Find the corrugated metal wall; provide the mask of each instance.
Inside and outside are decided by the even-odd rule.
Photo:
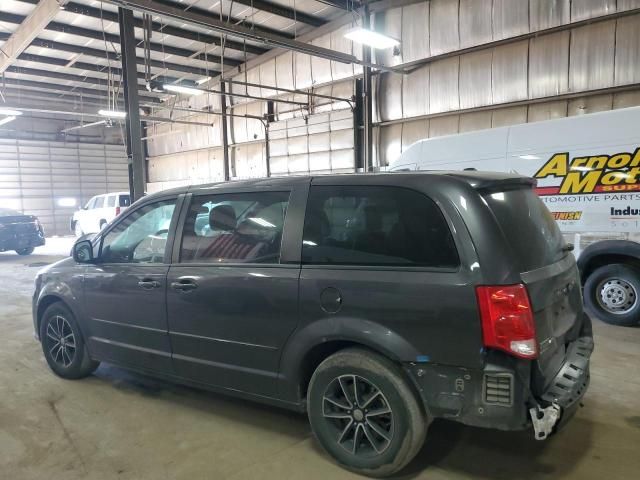
[[[11,208],[38,216],[44,227],[47,235],[69,235],[69,221],[76,207],[60,205],[60,199],[75,199],[78,205],[82,205],[92,196],[107,192],[128,190],[128,177],[126,153],[122,145],[115,145],[0,139],[0,206]]]
[[[391,65],[412,65],[416,69],[405,75],[386,73],[375,76],[374,88],[376,165],[385,165],[416,139],[640,104],[640,91],[600,93],[607,89],[640,83],[640,13],[606,21],[597,21],[597,17],[640,7],[640,0],[430,0],[392,9],[376,14],[372,21],[377,30],[402,40],[400,52],[378,51],[376,61]],[[276,122],[270,126],[269,148],[273,175],[309,172],[349,171],[354,169],[352,116],[349,104],[313,100],[311,114],[282,103],[276,104]],[[193,167],[192,157],[174,154],[199,149],[218,151],[221,144],[219,117],[208,116],[211,127],[158,125],[149,130],[150,182],[163,182],[149,188],[161,188],[168,183],[221,179],[220,154],[207,153],[208,167]],[[348,98],[354,94],[353,77],[361,74],[361,66],[345,65],[289,51],[233,78],[236,80],[293,89],[313,88],[315,92]],[[265,132],[260,120],[233,119],[229,124],[233,177],[261,176],[266,173]],[[351,24],[313,40],[314,44],[361,56],[361,49],[342,37]],[[239,98],[232,112],[264,115],[266,102],[246,103]],[[516,37],[588,19],[595,23],[520,39]],[[216,97],[199,96],[180,102],[198,108],[208,105],[219,108]],[[263,88],[234,85],[233,92],[273,97],[276,92]],[[290,100],[309,101],[306,95],[287,95]],[[187,119],[200,121],[207,116],[185,113]],[[176,164],[191,161],[191,170]],[[208,169],[209,177],[200,176]],[[491,45],[506,40],[507,44]]]

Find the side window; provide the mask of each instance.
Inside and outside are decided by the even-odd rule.
[[[261,192],[257,193],[222,194],[193,197],[184,225],[180,261],[188,263],[255,263],[278,264],[280,259],[282,236],[289,196],[289,192]]]
[[[96,201],[97,197],[94,197],[90,199],[85,206],[84,209],[88,210],[93,209]]]
[[[109,207],[115,207],[116,201],[116,196],[112,195],[108,197],[107,198],[106,206]]]
[[[101,263],[163,263],[169,227],[175,207],[176,199],[153,203],[139,208],[122,220],[103,238],[100,257]]]
[[[103,208],[104,204],[104,201],[105,197],[104,196],[100,196],[96,197],[95,205],[92,207],[96,209],[100,208]]]
[[[131,202],[130,201],[130,195],[120,195],[119,198],[118,203],[120,207],[126,207],[130,206]]]
[[[361,187],[341,186],[311,186],[305,220],[302,251],[302,261],[307,264],[420,266],[450,268],[458,266],[459,260],[451,232],[438,206],[425,195],[409,189],[394,187],[365,186]]]

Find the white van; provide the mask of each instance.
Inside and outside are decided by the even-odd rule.
[[[97,233],[107,224],[130,206],[131,202],[129,192],[115,192],[92,197],[85,206],[75,212],[71,220],[70,227],[77,237],[90,233]]]
[[[538,192],[569,241],[573,242],[584,285],[585,303],[598,318],[618,325],[634,325],[640,321],[640,201],[640,106],[586,115],[511,126],[422,140],[412,144],[388,170],[454,170],[473,169],[491,171],[515,172],[537,178]]]

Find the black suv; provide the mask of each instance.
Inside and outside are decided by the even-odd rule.
[[[472,172],[435,172],[277,178],[181,188],[144,197],[93,239],[75,243],[74,256],[48,267],[38,274],[33,302],[34,324],[50,367],[63,378],[79,378],[89,374],[103,361],[173,380],[306,412],[319,443],[343,466],[361,473],[382,477],[403,468],[420,449],[430,422],[439,416],[475,426],[512,430],[533,427],[537,438],[543,439],[572,414],[589,384],[589,360],[593,345],[590,320],[583,312],[580,284],[575,262],[554,221],[532,189],[532,180],[521,176]]]

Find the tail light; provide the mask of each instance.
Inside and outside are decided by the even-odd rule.
[[[121,212],[121,208],[122,207],[118,206],[116,208],[116,216],[118,216]]]
[[[538,351],[534,318],[527,291],[525,286],[521,284],[516,285],[496,286],[476,286],[476,292],[482,327],[484,347],[499,349],[517,357],[528,359],[537,359]]]

